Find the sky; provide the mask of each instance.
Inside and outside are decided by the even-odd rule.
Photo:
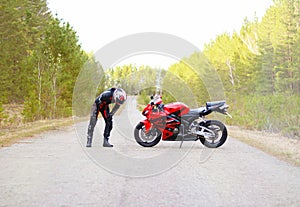
[[[142,32],[158,32],[171,34],[182,38],[191,43],[201,50],[203,49],[205,43],[208,43],[219,35],[225,32],[230,33],[234,31],[239,31],[246,17],[251,21],[255,15],[260,18],[264,15],[267,8],[272,4],[272,0],[172,0],[106,0],[47,0],[48,6],[53,14],[57,14],[64,22],[69,22],[79,37],[79,42],[84,50],[88,52],[96,52],[104,46],[119,38],[129,35]],[[158,67],[167,65],[174,60],[168,56],[145,54],[131,57],[126,60],[122,60],[122,64],[134,61],[145,61]]]

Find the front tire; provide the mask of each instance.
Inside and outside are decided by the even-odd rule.
[[[146,129],[144,124],[141,121],[136,127],[134,133],[135,139],[138,144],[144,147],[152,147],[159,143],[159,142],[161,139],[161,132],[157,129],[152,127],[148,133],[146,133]]]
[[[213,136],[209,138],[200,137],[200,142],[204,145],[209,148],[217,148],[223,145],[225,142],[227,138],[227,129],[225,125],[221,122],[216,120],[209,120],[201,126],[203,126],[214,132],[214,136]],[[204,130],[204,132],[208,132],[210,131]]]

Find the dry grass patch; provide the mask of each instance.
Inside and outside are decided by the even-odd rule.
[[[58,119],[48,120],[42,120],[24,124],[16,126],[4,128],[1,128],[0,137],[0,147],[4,147],[9,146],[17,142],[17,141],[31,137],[36,134],[38,134],[45,131],[52,130],[65,126],[68,126],[73,124],[73,118],[71,117],[69,118]]]
[[[300,166],[300,139],[292,138],[285,137],[280,134],[271,133],[260,131],[255,131],[243,129],[235,126],[229,126],[228,128],[230,136],[235,138],[248,144],[276,157],[297,166]]]

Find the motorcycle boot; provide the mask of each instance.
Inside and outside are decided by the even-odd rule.
[[[88,135],[87,138],[87,142],[86,147],[91,147],[92,145],[92,137]]]
[[[91,147],[92,145],[93,134],[95,125],[96,125],[97,119],[96,117],[91,117],[89,127],[88,125],[88,129],[87,142],[86,147]]]
[[[112,116],[111,116],[104,121],[106,122],[103,136],[104,138],[103,143],[103,147],[112,147],[114,146],[110,144],[109,141],[110,133],[112,129],[113,122],[112,121]]]
[[[103,147],[113,147],[113,145],[109,143],[109,138],[108,137],[104,137],[103,143]]]

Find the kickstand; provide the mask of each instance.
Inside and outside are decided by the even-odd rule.
[[[181,149],[184,139],[183,141],[184,137],[183,136],[181,143],[180,142],[180,147]]]
[[[182,140],[180,144],[180,148],[181,148],[184,140],[184,125],[182,125],[183,130],[182,131]]]

